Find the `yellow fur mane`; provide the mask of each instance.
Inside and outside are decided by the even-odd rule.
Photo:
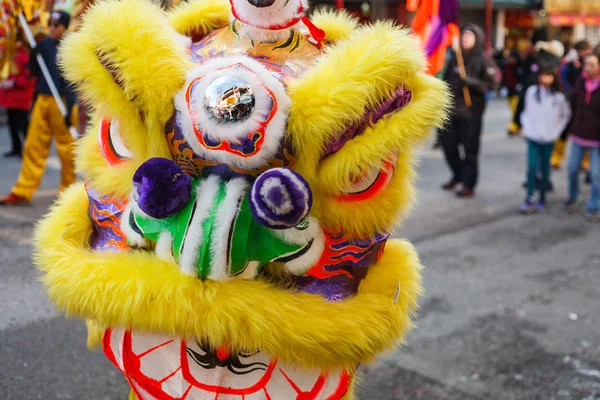
[[[184,275],[174,266],[157,259],[155,255],[139,251],[113,253],[89,250],[88,239],[92,232],[90,219],[87,213],[88,201],[83,184],[76,184],[66,191],[47,217],[41,221],[35,232],[36,249],[35,262],[44,273],[44,281],[51,299],[69,316],[84,318],[91,316],[101,326],[128,326],[144,332],[169,334],[178,337],[202,339],[215,346],[228,343],[233,350],[257,349],[276,356],[286,363],[325,370],[343,367],[353,370],[359,363],[373,358],[376,353],[392,347],[411,326],[410,315],[415,311],[417,297],[421,292],[418,256],[410,244],[402,241],[389,241],[379,263],[371,267],[356,296],[343,302],[330,302],[319,296],[283,291],[262,281],[237,280],[226,282],[204,281]]]
[[[214,30],[228,25],[231,9],[230,4],[228,0],[197,0],[182,3],[169,13],[169,20],[174,29],[181,34],[186,36],[199,38],[204,36]]]
[[[43,280],[52,301],[69,316],[88,319],[90,346],[97,345],[102,327],[130,327],[142,333],[156,333],[201,340],[215,348],[226,344],[232,351],[259,350],[291,366],[324,371],[345,368],[353,375],[358,365],[395,346],[412,326],[411,321],[421,290],[420,263],[413,246],[402,240],[389,240],[377,264],[370,266],[355,295],[337,303],[316,295],[298,292],[262,279],[221,281],[202,280],[182,274],[177,267],[160,259],[153,252],[137,250],[114,252],[91,250],[89,241],[94,229],[88,211],[88,199],[84,184],[76,184],[63,193],[49,214],[38,225],[35,232],[35,263],[44,274]],[[450,103],[446,87],[442,82],[424,74],[425,59],[408,32],[388,22],[359,27],[358,22],[347,13],[316,12],[311,20],[325,32],[325,44],[315,61],[296,79],[284,82],[291,101],[285,137],[292,147],[295,159],[291,166],[309,182],[314,201],[311,213],[325,230],[363,238],[387,231],[413,202],[415,148],[426,139],[432,126],[441,126]],[[97,3],[87,15],[80,31],[66,38],[59,53],[66,77],[77,86],[85,102],[93,106],[92,122],[85,137],[78,142],[77,167],[99,194],[128,199],[132,189],[132,178],[137,168],[151,157],[172,158],[165,135],[165,127],[175,113],[174,96],[184,85],[186,75],[194,66],[188,53],[190,37],[196,40],[229,23],[230,7],[228,0],[192,0],[167,13],[147,0],[109,0]],[[372,110],[396,94],[400,87],[412,92],[412,100],[401,109],[371,123],[360,133],[331,155],[324,154],[327,147]],[[382,167],[389,156],[397,156],[396,171],[387,186],[373,198],[354,202],[339,200],[369,170]],[[133,153],[131,158],[110,166],[98,146],[99,123],[105,117],[117,122],[122,143]]]
[[[325,55],[301,77],[290,84],[289,91],[292,103],[288,127],[288,134],[298,154],[294,168],[304,176],[310,184],[315,200],[312,212],[327,229],[342,230],[351,235],[365,237],[389,228],[407,210],[413,199],[413,149],[427,138],[432,126],[439,126],[443,123],[446,110],[450,104],[444,83],[423,73],[425,61],[408,32],[389,23],[377,23],[372,26],[360,28],[328,49]],[[343,134],[345,128],[363,117],[366,109],[378,105],[400,87],[412,90],[412,101],[399,111],[368,127],[364,132],[348,142],[336,153],[323,158],[325,146],[333,139]],[[335,197],[349,188],[353,178],[374,166],[381,165],[383,160],[392,153],[398,153],[397,169],[390,184],[375,198],[359,202],[346,203],[337,201]]]

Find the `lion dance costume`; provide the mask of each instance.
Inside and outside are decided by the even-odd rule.
[[[87,319],[92,333],[101,326],[103,350],[115,367],[122,371],[138,399],[350,399],[358,366],[398,343],[409,328],[421,288],[418,256],[408,242],[388,239],[397,217],[406,212],[413,198],[414,150],[442,120],[449,102],[444,83],[423,73],[426,62],[407,31],[386,22],[360,28],[347,14],[318,13],[308,21],[305,0],[198,0],[183,4],[167,13],[145,0],[105,1],[90,7],[79,31],[65,39],[60,55],[66,75],[93,109],[92,123],[78,144],[77,164],[86,181],[68,188],[36,230],[36,263],[43,272],[49,296],[67,315]]]

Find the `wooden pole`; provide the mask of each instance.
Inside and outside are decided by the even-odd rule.
[[[398,22],[402,25],[407,25],[406,20],[406,9],[407,5],[405,0],[398,0]]]
[[[491,37],[493,21],[493,0],[486,0],[485,7],[485,49],[488,54],[491,55]]]
[[[466,76],[466,72],[460,39],[459,36],[459,43],[456,50],[457,62],[459,70],[459,74],[463,80]],[[472,105],[472,101],[469,89],[465,84],[463,87],[463,93],[466,105],[469,109]]]

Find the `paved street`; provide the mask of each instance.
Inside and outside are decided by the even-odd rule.
[[[600,226],[584,222],[582,214],[565,215],[559,207],[565,196],[566,177],[562,170],[553,175],[556,192],[550,195],[549,214],[524,217],[517,214],[518,205],[523,198],[521,184],[523,180],[525,147],[522,139],[509,139],[505,134],[508,112],[504,102],[494,101],[487,115],[483,143],[481,182],[477,198],[461,201],[438,188],[449,177],[441,152],[427,148],[423,150],[420,167],[419,202],[395,235],[414,241],[422,258],[425,290],[417,326],[400,350],[382,357],[373,365],[364,366],[357,397],[361,399],[502,400],[600,400]],[[58,180],[57,160],[52,158],[41,192],[30,207],[0,208],[0,399],[70,399],[126,399],[127,387],[123,379],[99,353],[89,353],[85,347],[85,327],[79,321],[66,321],[46,300],[30,260],[32,225],[51,205]],[[0,160],[0,192],[8,192],[18,172],[19,160]],[[0,130],[0,153],[7,150],[7,134]]]

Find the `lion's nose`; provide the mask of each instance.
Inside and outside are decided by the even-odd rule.
[[[248,0],[249,3],[254,6],[259,8],[268,7],[274,4],[275,0]]]

